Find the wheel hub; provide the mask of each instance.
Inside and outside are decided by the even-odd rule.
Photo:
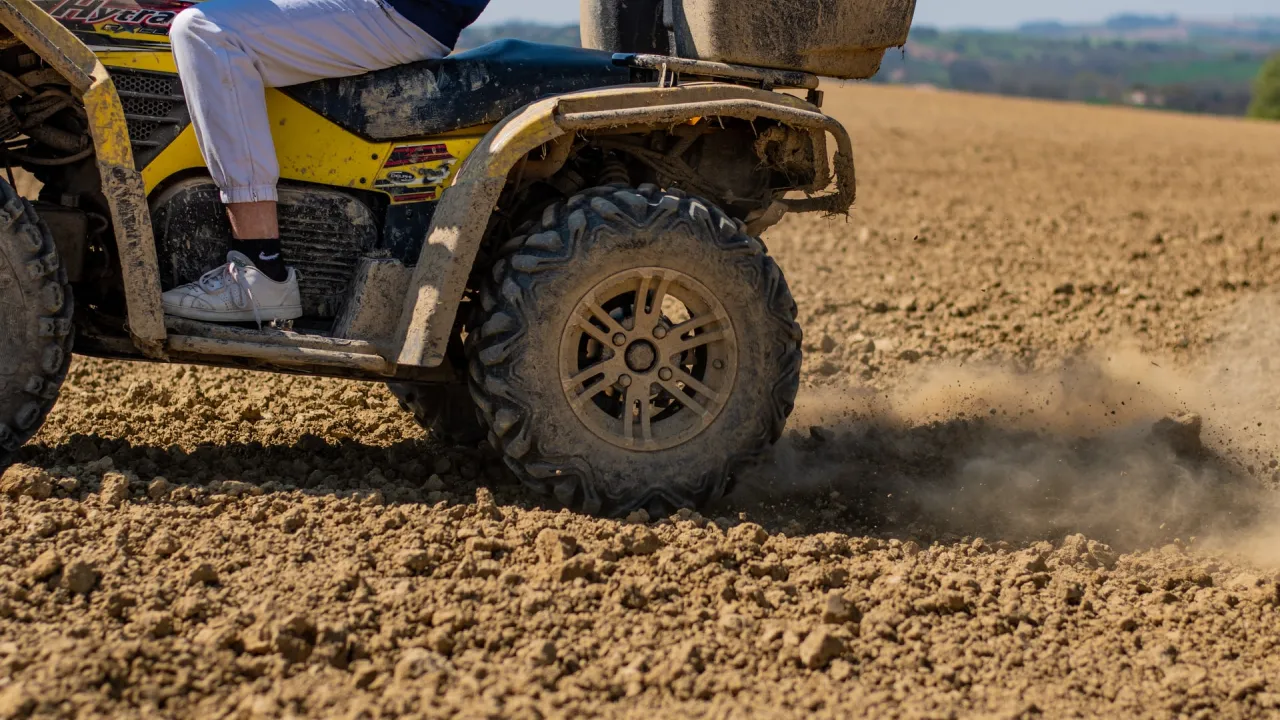
[[[737,356],[736,333],[722,304],[709,289],[681,271],[650,267],[623,271],[599,283],[582,297],[565,324],[560,349],[560,369],[565,396],[578,418],[599,437],[624,448],[651,451],[668,449],[694,438],[713,423],[727,404],[736,378]]]
[[[627,349],[625,356],[625,360],[629,369],[638,373],[646,373],[652,369],[657,359],[657,350],[652,344],[645,340],[639,340],[632,343]]]

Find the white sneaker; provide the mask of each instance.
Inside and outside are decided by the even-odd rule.
[[[297,319],[303,315],[296,270],[290,266],[286,280],[279,282],[273,280],[255,267],[246,255],[232,250],[227,257],[227,264],[207,272],[196,282],[180,286],[163,293],[162,304],[166,314],[193,320],[212,322],[257,322],[260,326],[265,321]]]

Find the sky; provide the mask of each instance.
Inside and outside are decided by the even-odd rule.
[[[1202,18],[1227,18],[1246,15],[1280,15],[1280,3],[1275,0],[1046,0],[919,0],[915,20],[916,24],[943,27],[1012,27],[1024,22],[1038,20],[1059,20],[1069,22],[1087,22],[1100,20],[1117,13],[1170,14]],[[573,0],[492,0],[480,22],[492,23],[510,20],[533,20],[551,24],[568,24],[577,22],[579,1]]]

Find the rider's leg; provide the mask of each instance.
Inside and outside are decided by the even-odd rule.
[[[199,147],[228,211],[235,239],[234,248],[277,284],[291,281],[280,251],[276,207],[279,172],[265,98],[265,88],[291,85],[324,78],[341,77],[445,55],[450,50],[380,0],[209,0],[180,13],[169,32]],[[166,296],[166,311],[184,314],[171,303]],[[186,295],[204,291],[187,286]]]

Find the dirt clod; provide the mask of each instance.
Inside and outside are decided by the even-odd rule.
[[[655,532],[645,526],[626,526],[619,532],[618,539],[622,553],[628,555],[650,555],[660,550],[663,544]]]
[[[37,500],[47,499],[52,493],[53,487],[53,479],[42,469],[18,464],[10,467],[0,475],[0,493],[12,497],[27,496]]]
[[[235,497],[239,497],[249,495],[261,495],[262,491],[260,487],[246,482],[230,480],[226,480],[214,486],[214,491]]]
[[[809,669],[817,669],[825,667],[831,660],[841,654],[844,650],[844,642],[838,637],[827,630],[819,628],[810,632],[801,643],[798,650],[801,663]]]
[[[1256,677],[1247,679],[1234,685],[1230,692],[1230,699],[1238,701],[1255,694],[1263,690],[1267,687],[1267,683],[1265,679],[1261,677]]]
[[[407,569],[413,572],[422,572],[431,566],[431,554],[424,551],[418,550],[409,550],[401,552],[398,558],[399,563]]]
[[[211,563],[207,562],[198,562],[191,567],[187,574],[186,579],[188,585],[208,585],[217,584],[219,577],[217,571]]]
[[[306,521],[306,515],[301,509],[295,508],[288,511],[278,519],[278,526],[284,533],[292,533],[303,527]]]
[[[28,576],[35,581],[41,581],[49,578],[61,570],[63,566],[62,560],[57,551],[49,548],[28,565],[26,569]]]
[[[861,618],[857,608],[838,593],[832,592],[827,598],[822,613],[823,622],[829,624],[858,623]]]
[[[528,656],[534,665],[543,667],[553,665],[557,659],[557,650],[554,642],[547,640],[532,643],[529,649]]]
[[[151,611],[140,614],[136,622],[138,627],[142,634],[157,639],[168,637],[173,633],[174,629],[172,615],[164,611]]]
[[[148,485],[148,496],[154,501],[160,501],[168,497],[169,493],[173,490],[173,486],[165,477],[155,477]]]
[[[98,584],[99,574],[90,563],[83,560],[75,560],[66,566],[63,572],[62,583],[71,592],[79,594],[87,594]]]
[[[574,580],[590,578],[594,574],[596,566],[596,559],[589,555],[581,555],[570,558],[561,563],[555,573],[556,578],[561,582],[570,582]]]
[[[14,683],[0,691],[0,717],[9,718],[24,718],[36,707],[36,700],[23,683]]]
[[[579,552],[579,546],[576,538],[571,535],[552,529],[545,529],[538,534],[535,544],[539,554],[545,561],[553,563],[563,563]]]
[[[148,543],[148,546],[151,553],[159,557],[167,557],[177,552],[180,547],[178,540],[169,532],[162,530],[151,537]]]
[[[767,532],[759,525],[752,523],[743,523],[730,529],[727,534],[729,541],[735,543],[748,543],[758,545],[762,545],[768,540],[769,536]]]
[[[1201,434],[1203,427],[1203,419],[1197,414],[1189,413],[1163,418],[1152,427],[1153,436],[1164,442],[1179,455],[1190,457],[1200,456],[1205,450],[1201,440]]]
[[[1080,604],[1084,597],[1084,590],[1078,583],[1072,582],[1067,582],[1062,585],[1059,594],[1063,602],[1072,606]]]
[[[120,472],[111,471],[103,474],[99,497],[104,504],[114,507],[118,507],[130,498],[130,481],[128,477]]]
[[[393,675],[397,682],[410,682],[418,680],[428,673],[439,671],[442,667],[440,656],[423,648],[409,648],[404,652],[394,668]]]
[[[121,619],[125,617],[129,609],[137,605],[137,599],[134,595],[124,592],[118,591],[114,591],[107,594],[105,598],[105,603],[107,615],[112,618]]]

